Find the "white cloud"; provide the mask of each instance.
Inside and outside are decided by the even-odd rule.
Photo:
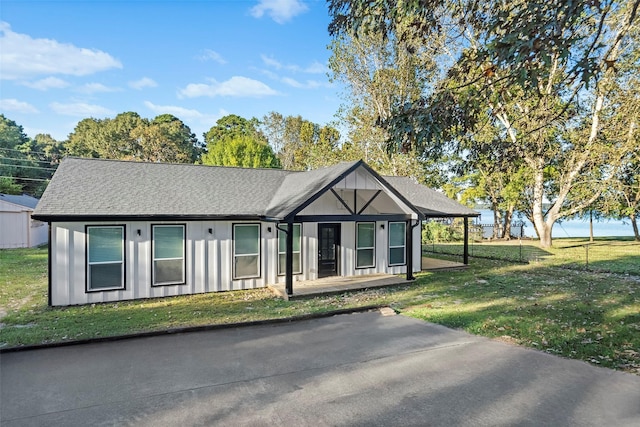
[[[304,89],[314,89],[320,87],[328,87],[331,86],[327,83],[314,80],[308,80],[304,83],[289,77],[284,77],[280,79],[284,83],[295,88]]]
[[[181,119],[192,119],[201,120],[203,119],[208,120],[214,118],[218,116],[213,115],[209,115],[202,113],[197,110],[193,109],[188,109],[183,107],[168,105],[163,106],[154,104],[149,101],[144,101],[144,105],[150,110],[159,115],[162,114],[171,114]]]
[[[328,68],[323,64],[317,61],[314,61],[314,62],[303,70],[305,73],[314,74],[324,74],[328,72]]]
[[[104,107],[80,102],[65,104],[54,102],[50,104],[50,108],[55,112],[59,114],[86,118],[87,117],[107,116],[115,114],[114,112]]]
[[[236,97],[258,97],[275,95],[279,94],[263,82],[245,77],[239,76],[235,76],[224,82],[218,82],[214,79],[211,79],[209,84],[188,84],[185,88],[180,90],[178,96],[191,98],[204,96],[211,97],[223,96]]]
[[[251,8],[250,11],[251,15],[257,18],[261,18],[265,14],[269,15],[276,23],[283,24],[294,17],[307,11],[308,7],[300,0],[259,0],[258,4]]]
[[[99,93],[116,92],[122,90],[119,88],[106,86],[100,83],[88,83],[77,88],[76,91],[87,94]]]
[[[117,60],[107,53],[96,49],[80,48],[68,43],[61,43],[55,40],[42,38],[35,39],[26,34],[22,34],[11,31],[10,25],[6,22],[0,22],[0,78],[11,80],[31,77],[39,75],[58,74],[82,76],[113,68],[122,68],[122,64]]]
[[[205,49],[203,54],[197,58],[203,61],[208,61],[210,60],[222,65],[227,63],[227,62],[219,53],[209,49]]]
[[[144,77],[140,79],[135,81],[130,81],[129,84],[130,87],[137,90],[141,90],[145,88],[152,87],[157,87],[158,85],[153,79],[146,77]]]
[[[319,62],[315,61],[308,66],[304,68],[298,65],[292,64],[284,64],[273,57],[267,56],[261,53],[261,58],[264,64],[268,67],[278,70],[282,69],[296,73],[300,72],[304,73],[313,74],[319,74],[326,73],[328,70],[326,66]]]
[[[275,59],[275,58],[267,56],[263,54],[262,53],[261,58],[263,62],[266,66],[274,68],[278,70],[279,70],[283,67],[282,63]]]
[[[45,91],[49,89],[59,89],[67,87],[71,84],[59,78],[55,77],[48,77],[43,79],[32,82],[25,82],[21,83],[21,84],[30,88]]]
[[[20,113],[38,113],[38,110],[32,105],[26,102],[20,101],[16,99],[0,99],[0,111],[10,111]]]

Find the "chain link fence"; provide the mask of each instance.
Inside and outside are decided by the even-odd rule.
[[[625,239],[598,240],[591,242],[586,239],[555,239],[553,248],[547,249],[540,248],[536,239],[518,238],[495,240],[485,238],[488,225],[473,225],[469,227],[469,257],[499,260],[521,263],[541,262],[550,265],[574,269],[640,276],[640,243]],[[422,229],[423,255],[440,254],[458,257],[462,260],[464,247],[463,241],[464,235],[462,221],[448,219],[435,222],[427,222]]]

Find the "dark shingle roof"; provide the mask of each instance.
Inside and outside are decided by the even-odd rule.
[[[33,197],[28,195],[17,195],[1,194],[0,192],[0,199],[13,204],[25,207],[32,209],[35,209],[38,203],[39,199]]]
[[[275,169],[255,169],[125,161],[96,159],[66,158],[59,166],[34,212],[36,218],[46,219],[101,218],[110,217],[133,218],[155,217],[176,218],[270,218],[281,219],[294,211],[332,183],[360,165],[367,166],[360,161],[343,163],[320,169],[304,172],[287,171]],[[384,177],[386,181],[402,196],[421,210],[437,211],[472,216],[476,213],[441,194],[404,178]]]
[[[86,216],[255,216],[262,214],[288,172],[270,169],[251,169],[172,164],[72,158],[67,158],[60,165],[46,190],[36,211],[35,215]]]
[[[409,200],[427,217],[467,217],[478,216],[479,213],[467,207],[439,192],[418,183],[410,177],[397,177],[385,176],[384,179],[395,188]]]
[[[287,175],[276,193],[267,208],[267,214],[271,217],[283,217],[289,213],[350,169],[356,166],[360,162],[343,162],[335,165],[305,172],[293,172]]]

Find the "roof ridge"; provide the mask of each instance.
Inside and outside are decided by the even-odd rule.
[[[193,163],[162,162],[155,162],[127,159],[90,158],[86,157],[70,156],[66,156],[62,159],[64,160],[99,161],[106,162],[121,163],[136,164],[153,165],[176,166],[205,167],[223,169],[246,170],[253,170],[274,171],[287,173],[296,172],[305,172],[303,171],[294,171],[277,168],[271,168],[261,167],[257,168],[236,166],[208,165]]]

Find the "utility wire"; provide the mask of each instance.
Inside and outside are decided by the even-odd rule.
[[[56,169],[54,168],[50,168],[35,166],[17,165],[2,163],[0,163],[0,166],[5,166],[19,168],[24,168],[41,170],[56,171]]]
[[[6,157],[0,156],[0,160],[11,160],[29,162],[33,162],[42,163],[51,164],[51,161],[43,160],[39,160],[24,158],[18,158]]]
[[[44,182],[48,182],[51,180],[47,179],[30,178],[26,178],[11,176],[0,176],[0,178],[7,178],[17,180],[37,181]]]

